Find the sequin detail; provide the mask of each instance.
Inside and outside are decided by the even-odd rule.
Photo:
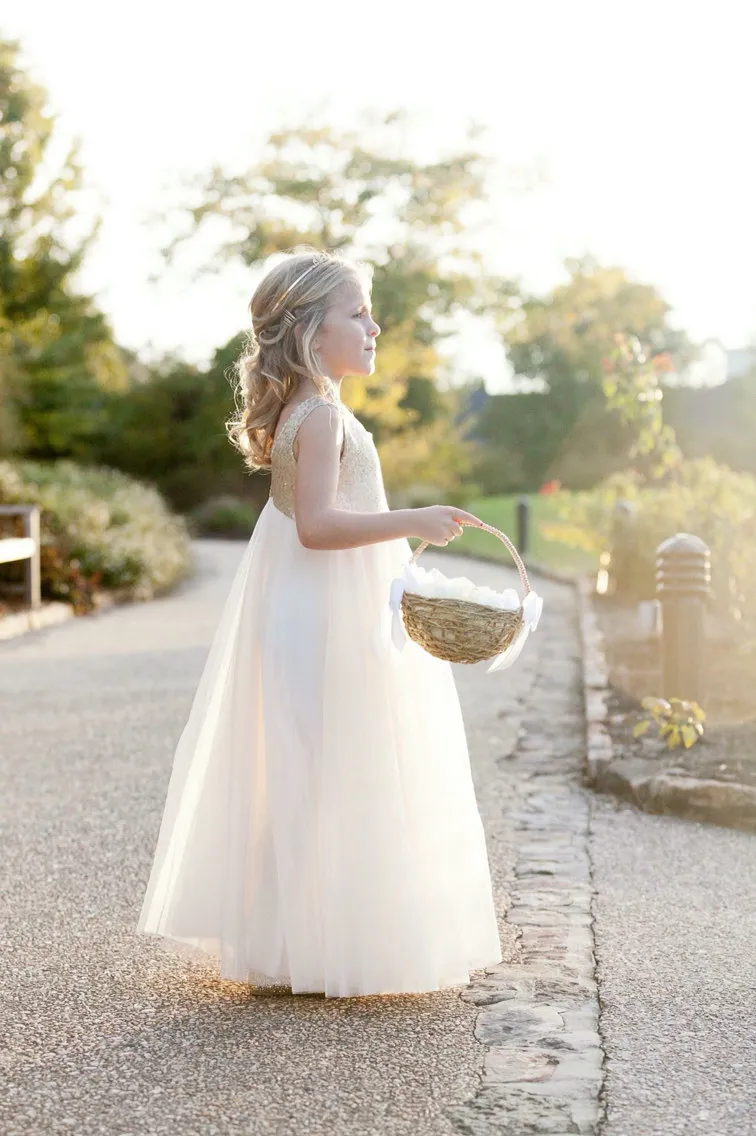
[[[294,492],[297,464],[293,451],[293,444],[298,428],[316,405],[335,406],[341,415],[344,431],[343,452],[340,463],[335,507],[351,511],[368,512],[383,511],[388,509],[378,455],[371,435],[348,408],[340,403],[333,403],[317,395],[302,402],[291,414],[275,436],[271,456],[271,483],[270,496],[277,509],[294,520]]]

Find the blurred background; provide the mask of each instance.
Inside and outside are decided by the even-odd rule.
[[[5,6],[0,33],[0,503],[42,507],[43,593],[87,610],[99,590],[142,599],[168,588],[189,569],[189,535],[248,536],[269,489],[266,476],[247,474],[222,425],[233,407],[231,368],[248,326],[247,302],[270,257],[301,243],[351,250],[375,263],[374,310],[382,330],[375,376],[346,382],[343,396],[377,439],[391,505],[462,504],[513,533],[516,499],[529,503],[531,560],[564,572],[595,571],[616,527],[617,502],[631,502],[635,535],[630,560],[611,577],[632,601],[653,595],[653,549],[670,531],[692,530],[710,543],[719,606],[741,627],[754,625],[747,567],[756,559],[756,225],[756,172],[749,143],[755,83],[743,6],[732,2],[695,10],[675,3],[469,3],[450,13],[415,3],[238,6],[224,0],[198,12],[172,3],[133,3],[122,12],[100,4],[29,0]],[[494,556],[506,551],[484,533],[465,533],[465,548]],[[9,605],[19,564],[1,567],[0,594]]]

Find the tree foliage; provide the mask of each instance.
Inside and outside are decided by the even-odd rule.
[[[170,263],[180,247],[210,223],[222,222],[228,232],[210,266],[213,271],[232,260],[257,270],[270,256],[304,245],[350,251],[374,264],[373,303],[381,329],[377,370],[367,383],[360,379],[345,385],[344,399],[373,433],[386,463],[401,456],[412,465],[411,448],[416,447],[416,468],[438,432],[426,401],[425,411],[414,403],[436,385],[442,366],[437,344],[452,331],[452,318],[462,310],[476,314],[497,311],[515,292],[511,283],[490,276],[466,232],[467,208],[485,199],[486,160],[473,148],[474,130],[465,148],[436,163],[420,163],[399,153],[401,115],[353,132],[303,126],[274,133],[251,168],[234,175],[217,169],[190,186],[191,201],[181,208],[185,231],[165,245],[164,254]],[[464,476],[467,459],[462,446],[447,446],[444,484]],[[447,443],[454,437],[454,427],[447,419]],[[387,444],[401,434],[404,448]]]
[[[516,379],[536,382],[541,389],[494,397],[480,415],[479,434],[485,445],[480,461],[494,473],[497,459],[501,470],[517,476],[517,482],[490,486],[491,491],[534,488],[547,479],[556,479],[573,488],[587,488],[632,460],[649,461],[668,434],[656,420],[656,402],[644,402],[643,388],[655,373],[646,359],[662,358],[680,368],[695,355],[685,335],[668,325],[669,307],[651,285],[634,282],[620,268],[599,266],[591,257],[565,261],[569,279],[543,296],[526,293],[518,310],[500,311],[498,323]],[[633,360],[623,358],[632,344],[638,348]],[[656,440],[646,453],[652,435]]]
[[[516,376],[541,380],[550,394],[561,395],[562,405],[566,406],[602,389],[602,359],[612,348],[617,333],[635,337],[653,354],[667,353],[679,365],[693,358],[694,351],[686,336],[668,324],[669,306],[652,285],[631,281],[621,267],[600,266],[592,257],[568,258],[564,263],[570,279],[543,296],[527,295],[516,314],[508,316],[500,325]]]
[[[169,355],[153,368],[148,381],[133,382],[127,392],[110,395],[101,422],[101,428],[93,446],[98,461],[120,469],[139,479],[156,485],[177,510],[187,511],[208,497],[228,493],[261,501],[267,486],[262,480],[251,478],[228,442],[224,424],[233,407],[232,391],[227,378],[227,370],[242,341],[241,335],[214,356],[209,368],[201,368]]]
[[[735,470],[756,474],[756,369],[745,375],[734,377],[715,387],[692,388],[681,386],[669,386],[665,389],[664,404],[664,420],[673,428],[681,448],[687,457],[694,458],[709,456],[728,465]]]
[[[682,455],[671,426],[664,422],[662,411],[663,391],[661,377],[672,369],[669,355],[665,353],[647,356],[638,338],[617,332],[611,350],[602,358],[603,378],[602,387],[609,409],[617,412],[625,425],[632,429],[633,440],[629,453],[629,460],[650,479],[661,477],[681,463]]]
[[[0,400],[5,411],[0,420],[0,451],[19,450],[34,457],[78,456],[85,452],[101,410],[103,392],[124,387],[126,379],[125,363],[105,319],[90,297],[78,293],[74,279],[99,228],[99,218],[82,238],[73,235],[83,174],[77,160],[78,142],[70,147],[57,173],[42,177],[56,121],[46,110],[46,91],[28,78],[20,63],[20,48],[16,41],[0,41]]]

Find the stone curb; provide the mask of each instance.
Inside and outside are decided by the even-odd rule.
[[[559,778],[539,778],[537,786],[525,794],[515,815],[518,853],[507,919],[519,928],[518,957],[491,968],[460,997],[478,1007],[474,1036],[486,1047],[481,1086],[474,1103],[458,1108],[454,1120],[457,1131],[478,1136],[501,1131],[538,1134],[576,1133],[594,1136],[601,1120],[604,1052],[599,1030],[599,1003],[593,946],[592,881],[587,847],[589,805]]]
[[[451,1112],[454,1130],[466,1136],[489,1136],[496,1131],[535,1136],[597,1135],[604,1118],[604,1050],[600,1030],[600,1005],[594,948],[594,888],[589,843],[591,800],[579,780],[582,764],[582,745],[577,741],[571,762],[558,747],[554,751],[539,737],[532,738],[524,722],[515,750],[521,785],[510,815],[516,851],[506,921],[514,926],[516,947],[511,957],[488,969],[460,997],[477,1007],[474,1035],[486,1049],[480,1085],[474,1098]]]
[[[590,597],[590,587],[586,580],[579,580],[577,588],[583,663],[583,680],[586,722],[586,741],[585,780],[594,790],[614,795],[651,814],[666,814],[748,831],[756,831],[756,787],[712,779],[699,779],[677,770],[660,771],[657,761],[617,756],[607,725],[607,698],[609,679],[601,634]]]
[[[0,641],[9,640],[30,632],[61,624],[75,617],[73,607],[63,602],[50,602],[35,610],[21,611],[0,617]]]
[[[23,611],[0,617],[0,642],[13,639],[33,631],[41,630],[62,624],[72,619],[101,614],[125,601],[120,601],[108,593],[102,592],[95,595],[96,605],[93,611],[77,616],[72,605],[61,601],[50,601],[37,610]]]

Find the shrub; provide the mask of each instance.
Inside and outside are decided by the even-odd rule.
[[[635,582],[635,598],[653,598],[656,548],[662,540],[683,530],[701,537],[712,551],[712,589],[715,600],[735,618],[753,628],[756,624],[756,594],[752,582],[752,567],[756,560],[756,478],[706,459],[683,462],[674,472],[660,482],[646,483],[634,472],[613,475],[594,491],[560,497],[560,521],[549,527],[551,537],[598,553],[612,546],[616,501],[625,500],[633,503],[632,540],[622,542],[636,561],[631,577]]]
[[[189,533],[183,519],[170,513],[158,491],[117,471],[102,467],[83,467],[69,461],[42,463],[27,461],[0,461],[0,504],[39,504],[41,512],[42,589],[46,597],[66,600],[81,612],[92,607],[97,588],[119,592],[125,598],[144,601],[169,588],[186,575],[190,565]]]
[[[259,515],[260,510],[258,506],[231,495],[226,495],[210,499],[194,509],[190,516],[190,523],[193,531],[199,536],[217,536],[242,539],[250,536]]]

